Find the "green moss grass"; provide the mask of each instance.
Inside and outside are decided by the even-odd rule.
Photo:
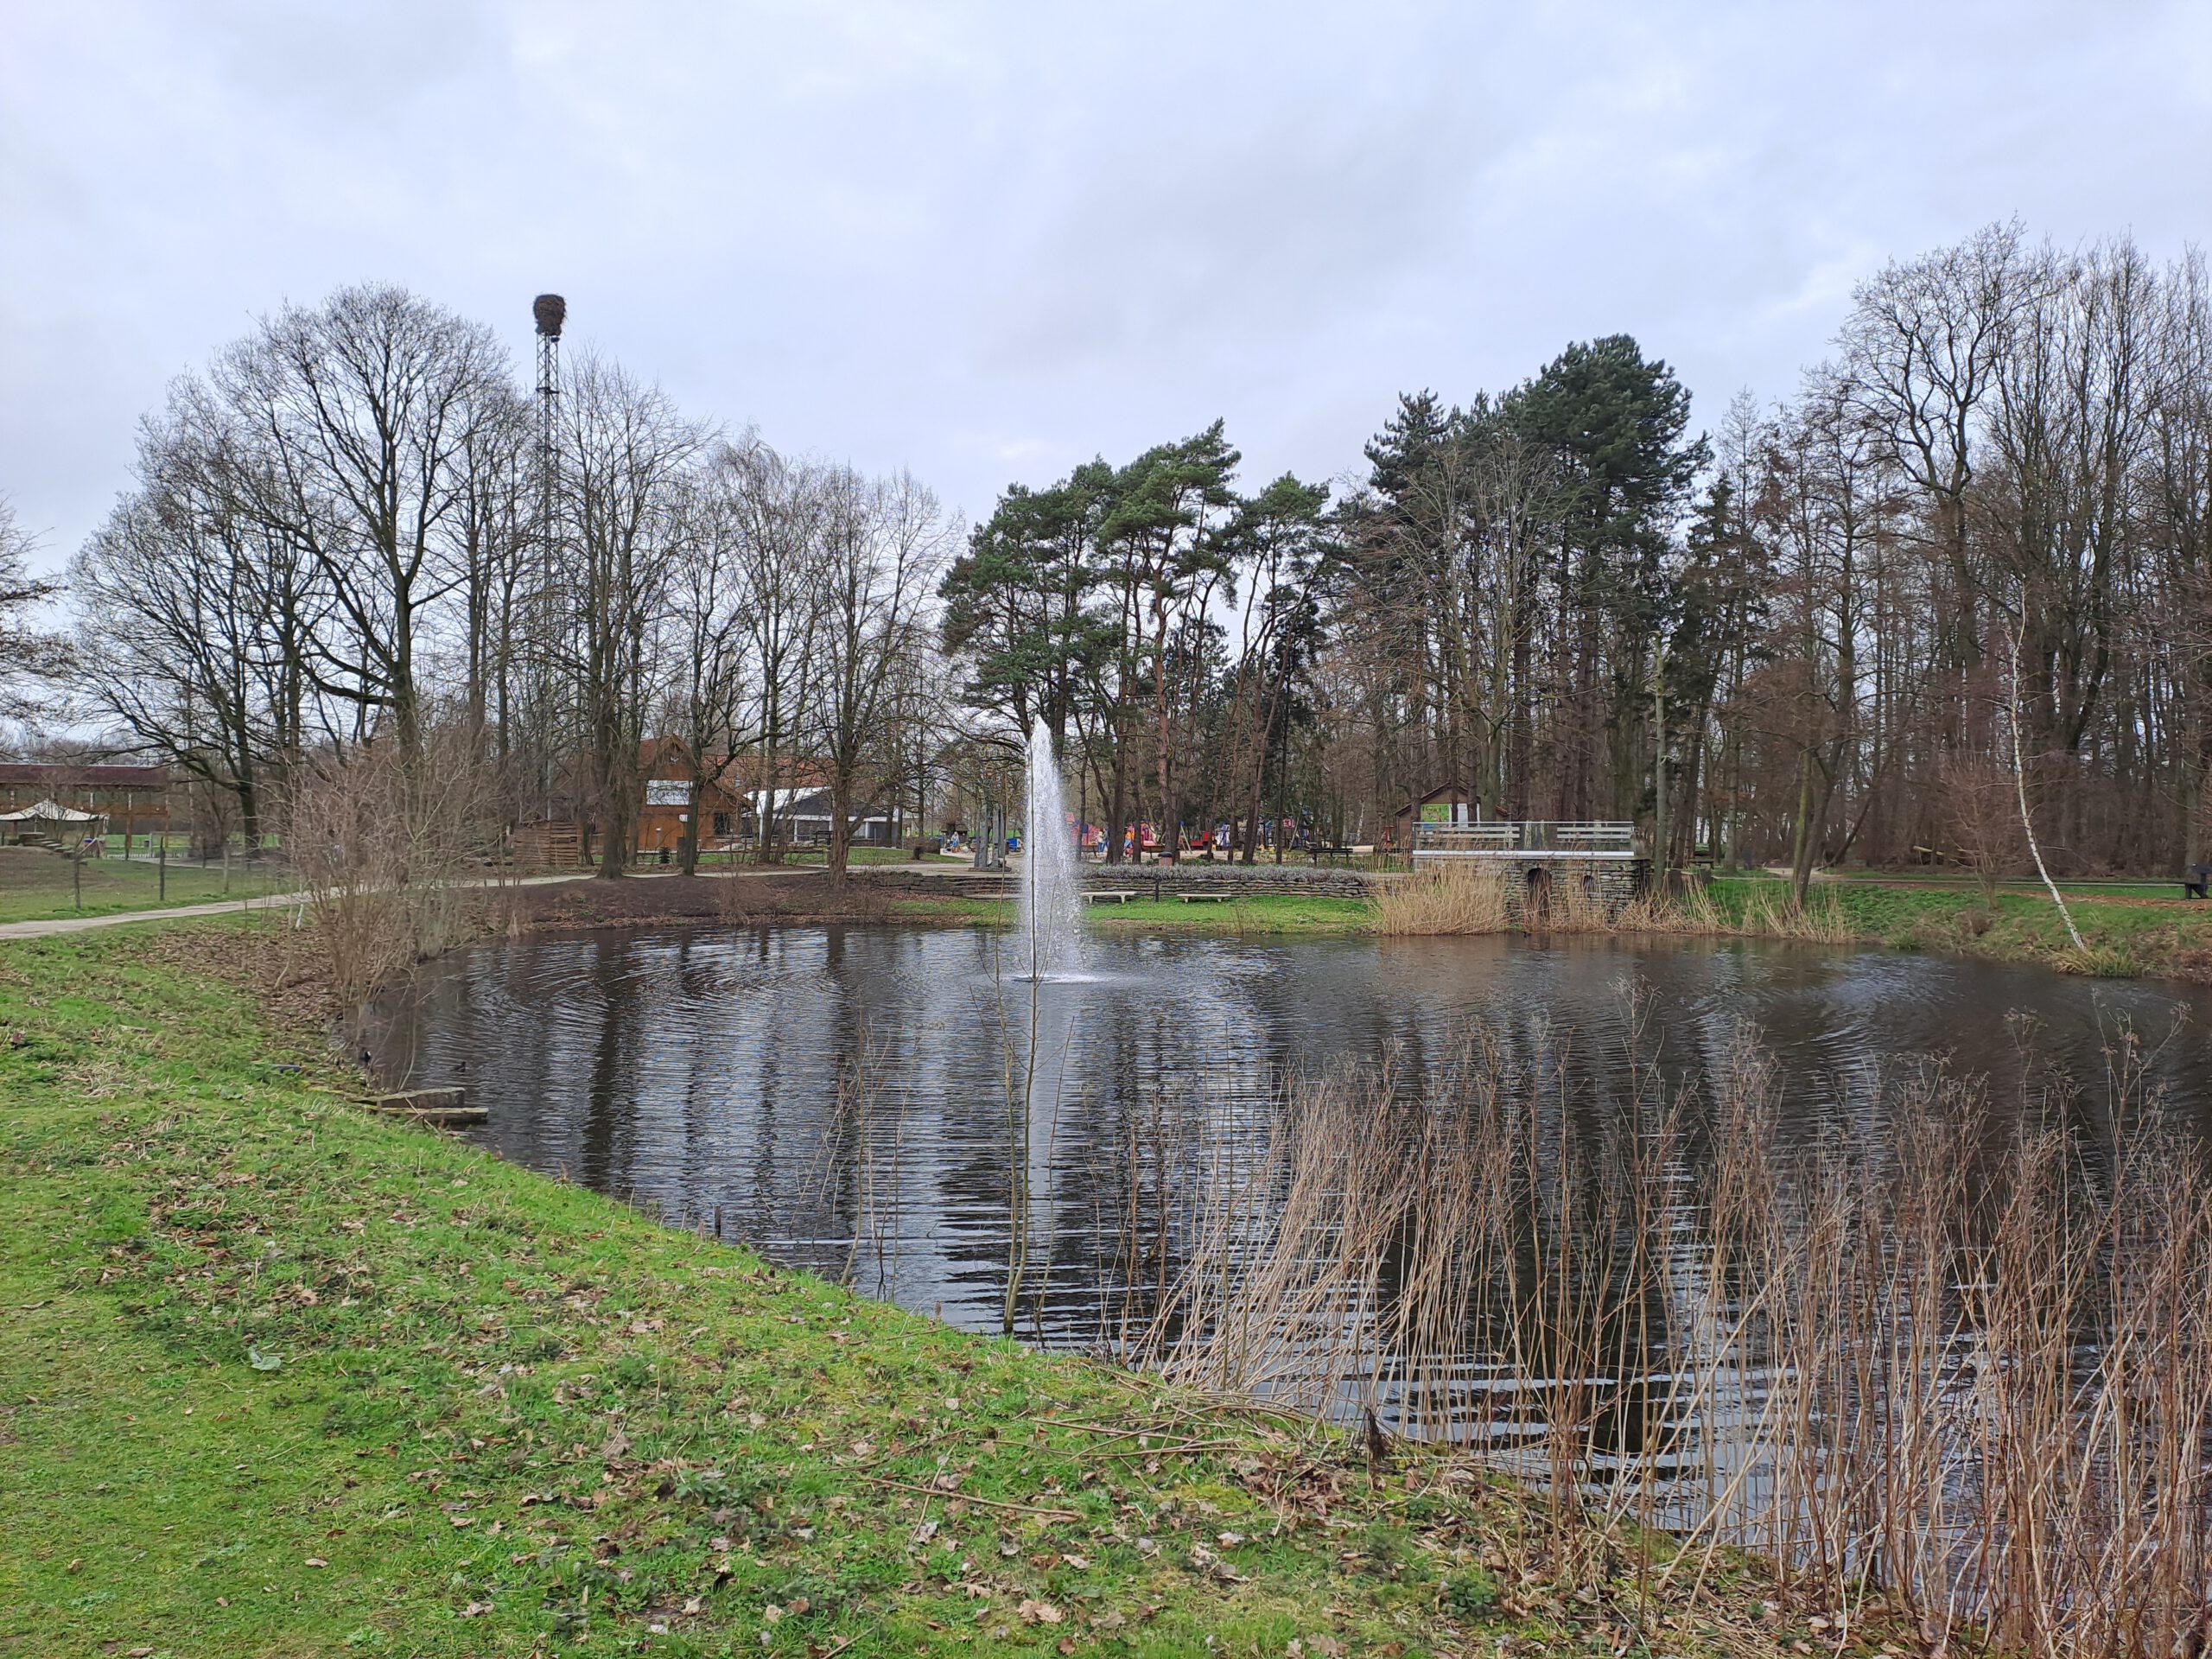
[[[1625,1627],[1658,1650],[1709,1651],[1707,1617],[1636,1601],[1632,1563],[1610,1548],[1561,1553],[1534,1500],[1452,1463],[1404,1455],[1376,1489],[1338,1445],[1102,1367],[966,1336],[685,1233],[441,1135],[366,1115],[306,1039],[271,1025],[233,978],[275,933],[232,922],[178,938],[143,930],[0,945],[0,1651],[10,1654],[1408,1654],[1615,1649]]]

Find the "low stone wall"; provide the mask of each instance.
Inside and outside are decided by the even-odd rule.
[[[1609,922],[1618,918],[1623,910],[1644,890],[1649,865],[1646,860],[1564,859],[1522,862],[1502,857],[1496,861],[1506,870],[1505,899],[1508,917],[1516,924],[1526,925],[1530,871],[1541,868],[1549,877],[1554,894],[1578,893],[1598,899]]]
[[[1265,862],[1251,866],[1196,862],[1160,866],[1084,864],[1079,874],[1085,888],[1133,891],[1146,898],[1200,891],[1239,896],[1280,895],[1368,899],[1379,884],[1395,877],[1292,863],[1279,867]],[[893,865],[855,867],[855,872],[876,886],[946,896],[1010,896],[1020,877],[1007,872],[917,871]]]
[[[1366,899],[1373,894],[1376,878],[1362,872],[1287,863],[1279,866],[1263,862],[1249,866],[1225,863],[1185,862],[1168,865],[1084,866],[1081,875],[1085,887],[1135,891],[1148,896],[1156,888],[1162,895],[1196,891],[1227,893],[1241,896],[1266,894]]]

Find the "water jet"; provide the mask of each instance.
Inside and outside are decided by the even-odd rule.
[[[1082,931],[1077,851],[1065,804],[1063,785],[1049,731],[1041,718],[1034,724],[1027,741],[1026,801],[1021,840],[1022,868],[1019,887],[1019,947],[1015,958],[1019,977],[1039,982],[1081,976]]]

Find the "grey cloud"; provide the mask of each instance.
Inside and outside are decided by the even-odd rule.
[[[1628,327],[1676,365],[1711,421],[1740,386],[1778,395],[1824,350],[1853,281],[1878,266],[2012,213],[2064,239],[2128,229],[2162,254],[2206,233],[2199,174],[2212,145],[2212,11],[2183,0],[2101,7],[1857,0],[1803,5],[1592,0],[1569,5],[1133,0],[1112,7],[696,0],[118,0],[101,7],[13,7],[0,69],[0,485],[65,557],[126,480],[133,424],[167,383],[277,305],[361,279],[396,280],[498,326],[526,353],[531,293],[566,291],[579,332],[703,413],[798,449],[914,469],[972,514],[1012,477],[1039,479],[1226,417],[1253,475],[1338,473],[1403,388],[1428,385],[1455,399],[1525,376],[1573,337]]]

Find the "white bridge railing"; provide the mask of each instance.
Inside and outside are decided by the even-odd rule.
[[[1446,824],[1421,823],[1414,826],[1413,856],[1517,859],[1630,860],[1637,856],[1632,822],[1491,821]]]

